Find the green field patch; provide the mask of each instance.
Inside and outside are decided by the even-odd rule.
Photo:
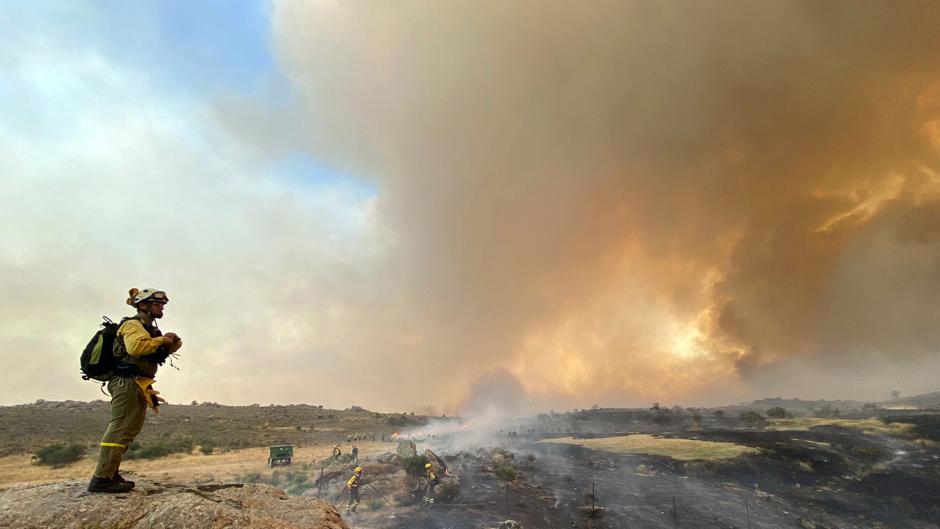
[[[628,454],[642,454],[664,456],[683,461],[700,460],[714,460],[729,459],[751,453],[757,453],[758,449],[732,443],[706,441],[691,439],[679,439],[659,437],[645,434],[634,434],[625,436],[585,439],[578,439],[570,437],[542,440],[541,443],[550,443],[576,445],[600,451]]]

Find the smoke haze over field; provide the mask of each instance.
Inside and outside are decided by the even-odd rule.
[[[137,129],[132,119],[84,130],[80,137],[125,138],[123,150],[48,152],[17,123],[0,128],[1,137],[19,142],[0,151],[4,172],[22,178],[3,187],[24,201],[0,216],[7,227],[23,225],[1,268],[0,347],[6,356],[24,348],[70,362],[88,327],[75,316],[118,307],[128,287],[160,286],[171,294],[165,326],[184,335],[187,370],[164,376],[170,397],[230,402],[318,402],[379,408],[485,409],[496,402],[518,411],[592,404],[717,403],[772,394],[880,399],[897,386],[906,393],[937,390],[932,373],[940,366],[940,80],[940,5],[934,2],[697,2],[315,2],[284,0],[269,9],[272,69],[248,92],[214,91],[206,102],[178,102]],[[95,234],[93,189],[113,195],[118,222],[134,223],[135,186],[120,183],[125,167],[145,167],[155,199],[176,205],[147,238],[177,250],[155,262]],[[75,78],[94,100],[104,78],[113,94],[137,93],[125,102],[107,97],[100,105],[135,115],[144,100],[154,107],[165,94],[113,64],[81,60]],[[262,177],[298,157],[329,168],[330,178]],[[78,201],[54,198],[57,219],[37,215],[37,179],[66,188]],[[0,392],[3,402],[45,397],[41,385]],[[100,262],[78,258],[92,245],[115,267],[102,283]],[[43,315],[55,315],[63,331],[36,336]],[[67,310],[55,305],[61,292],[81,301]],[[29,79],[26,66],[9,75]]]

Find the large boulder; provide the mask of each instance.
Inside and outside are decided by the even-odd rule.
[[[87,481],[70,481],[52,484],[14,487],[0,492],[0,527],[12,529],[43,529],[51,527],[62,529],[91,527],[133,529],[191,529],[207,527],[237,527],[241,529],[349,529],[337,512],[331,505],[306,497],[288,497],[281,489],[261,484],[166,484],[139,480],[133,492],[122,494],[91,494],[86,492]]]
[[[441,474],[447,474],[448,468],[444,461],[434,453],[431,449],[426,449],[425,454],[424,453],[426,459],[435,466],[437,471]]]
[[[414,442],[409,440],[404,440],[399,442],[396,450],[396,454],[402,459],[406,459],[411,458],[416,456],[417,454],[416,446]]]

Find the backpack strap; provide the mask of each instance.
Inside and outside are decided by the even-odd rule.
[[[123,339],[115,332],[115,340],[122,340],[121,347],[125,355],[116,360],[115,370],[114,371],[116,376],[127,377],[133,377],[140,376],[141,372],[139,367],[136,365],[126,363],[124,359],[128,353],[124,350]],[[140,320],[139,316],[135,316],[123,317],[118,324],[118,333],[121,327],[128,321],[133,320]]]

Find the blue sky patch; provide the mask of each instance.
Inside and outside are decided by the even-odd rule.
[[[378,189],[375,184],[324,162],[317,160],[308,154],[301,152],[296,152],[284,156],[274,162],[271,166],[268,174],[273,178],[284,182],[292,186],[312,188],[331,188],[348,194],[357,200],[365,200],[378,195]]]

